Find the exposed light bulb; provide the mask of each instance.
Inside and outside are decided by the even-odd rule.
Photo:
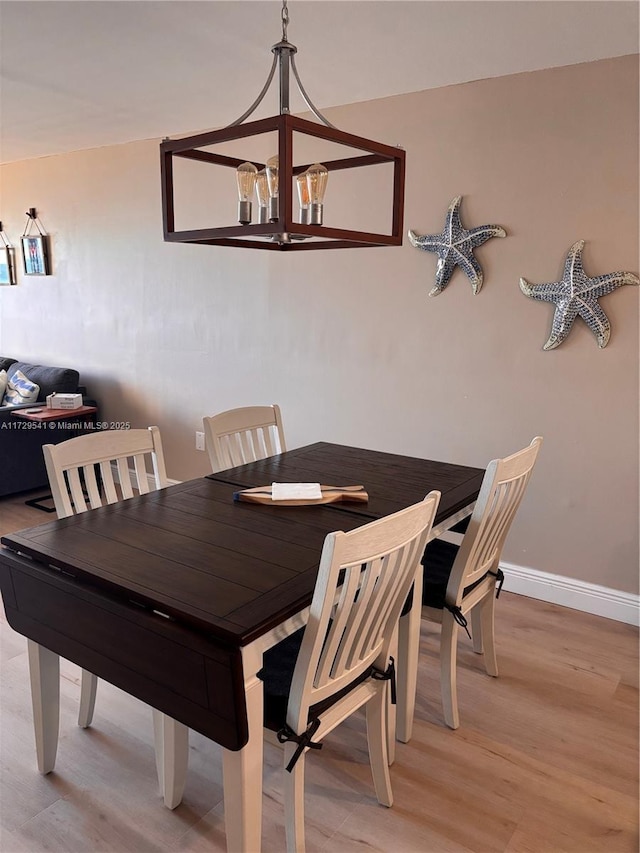
[[[238,206],[238,221],[244,225],[251,223],[252,204],[251,200],[253,195],[258,171],[255,165],[246,161],[238,167],[236,171],[236,175],[239,201]]]
[[[323,213],[323,205],[324,197],[328,180],[328,171],[325,165],[316,163],[309,167],[306,172],[307,189],[309,197],[309,215],[308,220],[309,224],[322,225]]]
[[[310,200],[309,195],[306,176],[306,172],[297,176],[296,181],[300,210],[300,224],[308,224],[309,218],[309,204]]]
[[[256,180],[256,193],[259,205],[258,220],[259,224],[267,223],[269,219],[268,214],[269,193],[266,169],[262,169],[257,173]]]
[[[269,197],[269,208],[268,213],[270,222],[277,221],[279,216],[278,207],[279,183],[279,160],[277,154],[267,160],[265,169],[267,178]]]

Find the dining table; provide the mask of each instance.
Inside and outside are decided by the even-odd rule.
[[[29,640],[29,660],[38,768],[44,774],[54,769],[59,729],[59,659],[60,655],[133,695],[174,721],[214,740],[223,748],[224,807],[227,848],[231,851],[260,851],[263,753],[263,696],[260,672],[264,652],[304,624],[314,589],[324,538],[334,530],[348,531],[421,501],[430,490],[439,490],[441,497],[431,536],[438,536],[470,515],[481,485],[484,469],[325,442],[318,442],[265,459],[170,486],[161,490],[3,536],[0,552],[0,588],[9,625]],[[239,491],[278,482],[365,486],[368,501],[294,506],[257,504],[238,500]],[[418,600],[404,621],[400,642],[407,644],[402,659],[417,667],[420,609]]]

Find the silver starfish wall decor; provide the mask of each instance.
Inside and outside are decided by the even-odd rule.
[[[588,277],[583,270],[582,260],[583,240],[579,240],[571,246],[566,258],[562,280],[557,282],[533,285],[529,284],[524,278],[520,278],[520,289],[529,298],[555,303],[555,309],[550,336],[542,349],[550,350],[559,346],[567,337],[577,316],[582,317],[596,337],[599,347],[604,348],[610,339],[610,322],[597,300],[624,285],[638,285],[640,281],[638,276],[630,272],[616,272],[594,277]]]
[[[461,195],[452,200],[447,213],[445,226],[441,234],[420,236],[411,230],[407,233],[413,247],[438,254],[438,259],[434,286],[428,296],[438,295],[444,290],[451,278],[456,266],[460,267],[470,279],[474,295],[479,292],[483,283],[483,270],[473,254],[473,249],[479,246],[492,237],[506,237],[506,232],[502,227],[494,225],[484,225],[467,230],[462,225],[460,215]]]

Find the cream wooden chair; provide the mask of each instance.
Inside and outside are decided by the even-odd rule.
[[[43,451],[51,490],[58,518],[63,518],[131,498],[136,494],[144,494],[168,486],[159,427],[152,426],[147,429],[134,429],[123,431],[104,431],[73,438],[56,445],[44,444]],[[183,780],[185,776],[188,747],[188,729],[154,709],[153,716],[157,766],[161,792],[168,808],[176,808],[182,797],[182,788],[176,786],[175,779]],[[78,726],[89,727],[93,718],[97,686],[97,676],[82,669]],[[147,475],[146,460],[151,464],[153,475]],[[117,472],[117,486],[114,476],[114,466]]]
[[[538,436],[524,449],[508,457],[491,461],[487,468],[476,504],[460,546],[437,538],[427,545],[423,558],[422,617],[441,624],[440,657],[442,703],[446,725],[455,730],[459,725],[456,678],[457,636],[459,627],[467,628],[467,614],[471,616],[474,652],[484,655],[485,668],[489,675],[498,676],[494,632],[494,605],[503,580],[503,574],[499,566],[502,550],[511,525],[523,498],[542,443],[542,438]],[[399,660],[398,713],[403,715],[404,741],[410,739],[415,703],[415,672]]]
[[[265,726],[278,732],[278,740],[284,744],[285,782],[284,789],[287,851],[304,851],[304,778],[305,752],[310,748],[319,748],[324,737],[357,709],[366,705],[367,733],[373,781],[379,803],[392,806],[387,749],[387,680],[394,675],[389,651],[401,609],[420,569],[419,561],[429,535],[441,493],[432,491],[421,503],[350,532],[331,532],[325,539],[316,586],[306,627],[266,652],[261,673],[265,695]]]
[[[203,417],[205,444],[214,473],[269,457],[286,451],[286,447],[281,415],[279,406],[275,404],[270,406],[242,407],[226,411],[210,417]]]

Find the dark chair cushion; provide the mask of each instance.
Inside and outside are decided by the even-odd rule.
[[[451,571],[459,549],[458,545],[439,539],[435,539],[426,546],[421,563],[424,567],[423,586],[423,605],[440,609],[445,607],[446,591]],[[484,580],[486,574],[475,582],[464,588],[463,597],[467,595]]]
[[[423,605],[440,609],[444,607],[447,586],[452,567],[459,549],[457,545],[437,538],[427,544],[421,563],[424,567],[423,578]]]
[[[424,568],[423,575],[423,588],[422,605],[438,609],[443,609],[445,605],[447,587],[451,571],[459,549],[458,545],[436,538],[427,544],[421,562]],[[403,617],[410,611],[413,600],[413,590],[409,595],[402,611]],[[483,579],[486,575],[464,589],[463,597],[473,590]]]
[[[264,653],[262,669],[258,672],[258,676],[264,683],[264,725],[275,731],[279,730],[285,723],[288,700],[295,666],[305,630],[303,627]]]
[[[257,674],[264,684],[264,726],[273,731],[278,731],[285,725],[288,702],[295,667],[304,635],[304,628],[302,628],[265,652],[263,660],[263,667]],[[358,684],[367,679],[371,674],[372,669],[369,669],[336,694],[311,707],[309,711],[309,721],[315,719],[353,689]]]
[[[77,370],[65,368],[36,365],[17,361],[12,364],[7,372],[9,379],[18,369],[33,382],[41,386],[37,402],[44,402],[47,395],[55,392],[62,393],[76,393],[79,382],[79,374]]]

